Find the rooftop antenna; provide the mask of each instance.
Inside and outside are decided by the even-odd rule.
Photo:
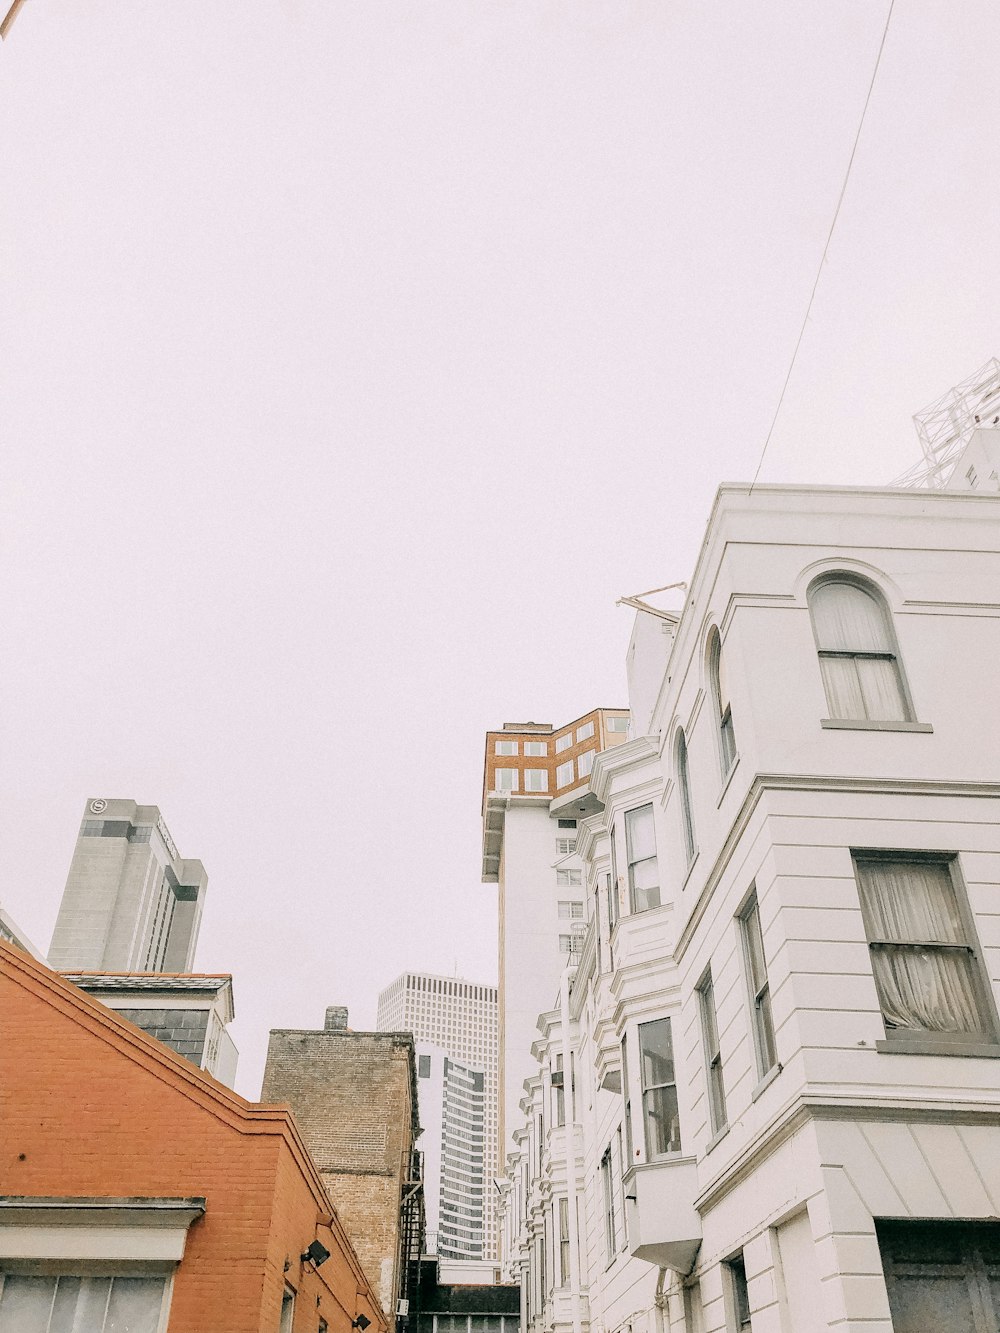
[[[674,624],[679,623],[680,616],[676,613],[663,610],[647,603],[644,599],[657,593],[677,589],[686,591],[688,586],[686,582],[681,581],[636,594],[619,598],[616,602],[616,606],[626,605]]]
[[[0,21],[0,39],[6,39],[9,31],[14,21],[26,0],[14,0],[2,21]]]
[[[955,464],[978,427],[1000,425],[1000,360],[994,357],[976,371],[912,417],[924,457],[891,484],[899,487],[940,489],[944,487]]]

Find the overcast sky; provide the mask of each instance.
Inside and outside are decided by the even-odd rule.
[[[632,617],[615,598],[690,575],[716,484],[753,476],[822,251],[884,24],[887,5],[870,0],[698,3],[688,0],[172,0],[28,0],[0,52],[0,553],[2,834],[0,900],[42,948],[47,947],[86,796],[125,796],[160,806],[182,854],[204,860],[210,880],[197,966],[234,973],[242,1092],[257,1096],[268,1027],[321,1026],[326,1004],[348,1004],[353,1027],[373,1025],[377,992],[406,967],[494,980],[496,888],[479,883],[483,732],[508,720],[562,721],[625,700],[623,659]],[[761,481],[887,483],[919,457],[910,415],[997,352],[1000,8],[988,0],[898,2],[840,221]]]

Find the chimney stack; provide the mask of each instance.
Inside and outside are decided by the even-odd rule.
[[[346,1006],[330,1006],[326,1010],[324,1031],[348,1031],[348,1010]]]

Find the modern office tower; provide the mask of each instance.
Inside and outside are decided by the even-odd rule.
[[[500,1169],[512,1129],[518,1124],[523,1082],[535,1068],[530,1048],[537,1037],[537,1015],[551,1006],[568,957],[578,947],[585,922],[581,862],[576,854],[577,823],[595,810],[588,777],[597,754],[628,739],[628,709],[597,709],[561,727],[534,723],[506,723],[500,731],[487,733],[483,791],[483,882],[499,884],[499,1120]]]
[[[64,971],[101,970],[115,972],[189,972],[192,966],[208,878],[200,861],[181,858],[158,808],[123,799],[91,798],[87,803],[49,951],[49,965]]]
[[[497,1110],[497,987],[429,974],[405,973],[379,994],[376,1026],[380,1032],[411,1032],[418,1047],[418,1089],[423,1135],[419,1146],[425,1154],[425,1178],[431,1177],[431,1163],[440,1162],[434,1189],[428,1189],[428,1232],[437,1234],[439,1247],[444,1243],[448,1257],[491,1262],[496,1256],[497,1238],[493,1183],[498,1167]]]
[[[439,1261],[474,1261],[485,1264],[484,1276],[491,1276],[495,1256],[486,1252],[484,1218],[493,1201],[487,1191],[494,1188],[486,1178],[485,1134],[486,1120],[485,1074],[480,1070],[471,1069],[450,1057],[441,1047],[418,1042],[416,1046],[419,1109],[423,1133],[419,1142],[424,1155],[424,1183],[427,1236],[426,1253],[436,1255]]]
[[[629,655],[633,738],[595,759],[577,837],[587,915],[584,941],[566,971],[568,1002],[545,1001],[503,1191],[504,1268],[522,1283],[525,1333],[668,1329],[686,1333],[972,1333],[1000,1326],[1000,778],[995,664],[1000,656],[1000,429],[969,429],[950,400],[941,416],[942,446],[963,443],[945,462],[929,448],[919,487],[721,486],[680,615],[640,610]],[[999,365],[982,396],[1000,422]]]

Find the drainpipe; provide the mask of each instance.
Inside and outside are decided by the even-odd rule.
[[[656,1333],[670,1333],[672,1326],[669,1310],[669,1291],[664,1291],[664,1284],[669,1270],[662,1267],[659,1269],[654,1299],[655,1321]]]
[[[568,1105],[571,1115],[565,1126],[564,1132],[566,1141],[567,1199],[569,1219],[570,1292],[573,1333],[582,1333],[578,1223],[578,1190],[576,1154],[576,1130],[574,1085],[569,1036],[569,996],[570,970],[568,966],[563,970],[560,985],[561,1042],[565,1100],[565,1080],[570,1082]]]

